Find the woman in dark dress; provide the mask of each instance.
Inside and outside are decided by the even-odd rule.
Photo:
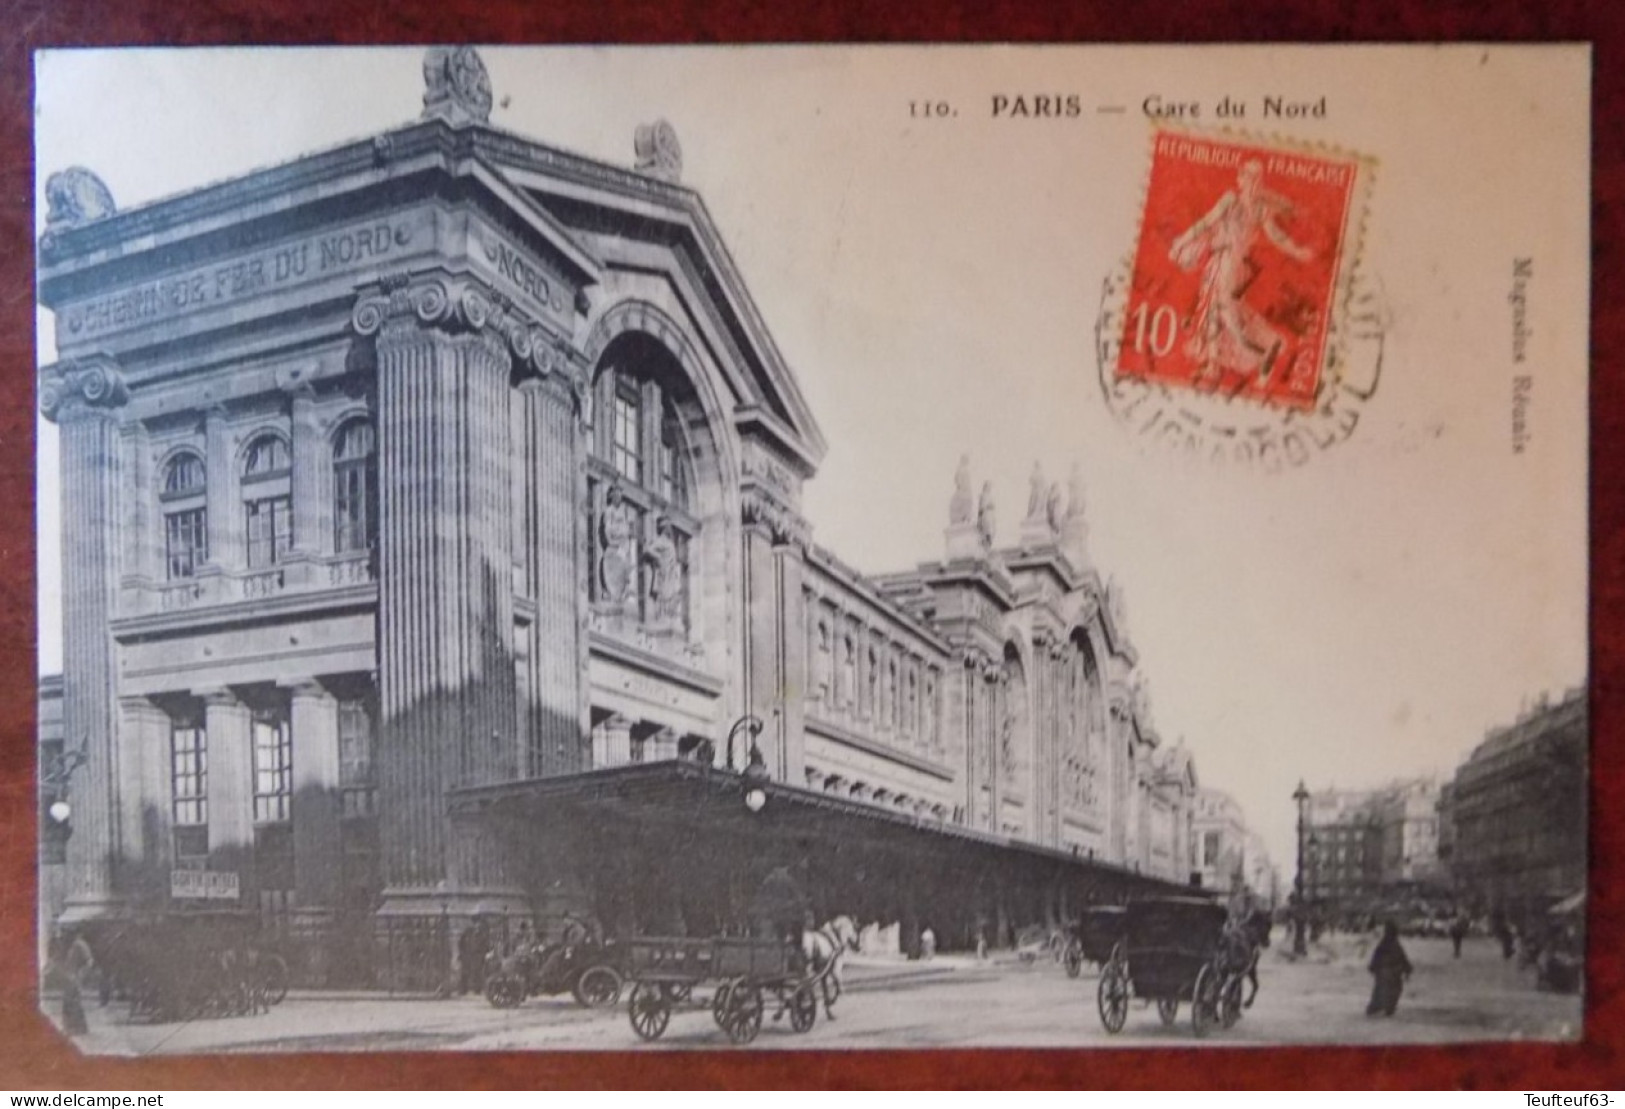
[[[1411,974],[1412,966],[1400,942],[1396,923],[1389,922],[1385,925],[1383,937],[1372,954],[1368,970],[1374,975],[1373,992],[1366,1011],[1368,1016],[1382,1015],[1389,1016],[1394,1015],[1403,990],[1404,981]]]

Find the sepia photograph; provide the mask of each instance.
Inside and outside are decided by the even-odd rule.
[[[1220,1047],[1578,1041],[1585,1033],[1589,757],[1587,532],[1592,54],[1586,45],[470,47],[55,49],[35,54],[39,881],[34,891],[40,1010],[84,1054]]]

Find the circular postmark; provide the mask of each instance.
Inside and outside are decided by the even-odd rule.
[[[1353,436],[1366,406],[1378,390],[1383,365],[1387,312],[1380,281],[1359,275],[1352,282],[1344,309],[1332,323],[1335,341],[1329,343],[1311,406],[1273,407],[1256,403],[1234,390],[1206,384],[1188,387],[1119,372],[1119,356],[1124,336],[1130,264],[1127,259],[1103,280],[1094,336],[1099,384],[1107,407],[1119,423],[1149,446],[1223,464],[1273,471],[1302,466]]]
[[[1119,421],[1150,443],[1214,460],[1271,470],[1302,465],[1352,436],[1381,379],[1385,311],[1379,283],[1357,273],[1373,161],[1331,147],[1230,133],[1204,134],[1162,126],[1152,135],[1151,162],[1134,251],[1103,280],[1096,330],[1097,366],[1105,403]]]

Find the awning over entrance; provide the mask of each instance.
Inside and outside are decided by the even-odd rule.
[[[1020,928],[1075,920],[1088,903],[1118,903],[1137,896],[1193,893],[1190,888],[1089,858],[777,782],[755,780],[701,763],[681,760],[625,765],[577,774],[461,789],[449,796],[454,820],[478,825],[507,845],[521,845],[538,864],[528,870],[532,891],[568,884],[582,888],[612,930],[661,931],[679,925],[694,934],[743,926],[752,890],[774,869],[789,869],[805,884],[815,916],[850,915],[864,921],[899,922],[907,949],[911,934],[928,924],[946,944],[972,944],[979,931],[993,943],[1008,942]],[[760,789],[759,808],[746,805],[751,789]]]

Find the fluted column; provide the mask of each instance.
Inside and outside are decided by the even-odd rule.
[[[764,727],[756,742],[774,779],[798,782],[803,772],[804,760],[800,722],[805,698],[791,693],[805,671],[806,661],[801,656],[813,618],[804,613],[802,583],[807,526],[797,513],[763,490],[752,489],[742,499],[742,543],[746,622],[745,665],[747,688],[745,711],[760,719]],[[825,712],[841,702],[838,693],[841,670],[841,626],[839,617],[830,626],[830,676]]]
[[[358,304],[353,323],[362,337],[376,336],[379,426],[380,546],[379,648],[381,719],[379,778],[385,897],[418,895],[450,880],[445,795],[449,789],[514,778],[519,772],[513,659],[512,510],[509,407],[512,335],[505,341],[495,330],[490,299],[473,288],[435,280],[395,286]]]
[[[302,910],[329,909],[338,901],[340,874],[340,767],[337,700],[314,680],[292,686],[290,720],[293,749],[293,781],[292,824],[296,902]]]
[[[531,629],[529,735],[518,737],[525,748],[521,772],[536,777],[584,770],[582,735],[584,642],[580,627],[581,595],[584,585],[578,550],[583,536],[578,505],[585,496],[581,487],[585,446],[570,385],[562,374],[529,377],[520,385],[516,400],[522,407],[520,457],[522,461],[520,533],[529,596],[535,600],[536,618]]]
[[[114,706],[116,673],[110,623],[118,582],[120,459],[119,410],[128,397],[119,369],[107,358],[53,367],[41,381],[40,404],[45,416],[60,423],[62,482],[62,583],[64,675],[63,728],[68,751],[83,749],[86,758],[70,782],[68,794],[73,813],[73,833],[67,845],[68,894],[65,918],[84,919],[111,910],[115,898],[114,865],[122,850],[117,804],[120,787]]]

